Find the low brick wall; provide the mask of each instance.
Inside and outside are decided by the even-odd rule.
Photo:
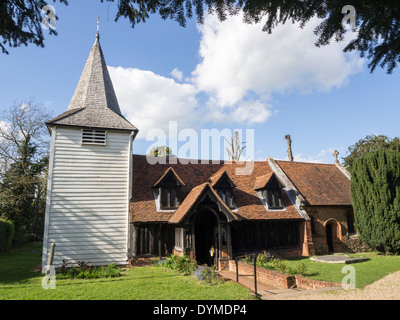
[[[296,278],[296,282],[297,288],[305,289],[308,290],[325,288],[330,287],[339,287],[343,285],[340,283],[324,281],[309,279],[305,278],[304,276],[296,275],[295,278]]]
[[[296,280],[294,276],[287,275],[282,273],[258,267],[257,266],[257,279],[262,282],[271,286],[279,288],[292,288],[296,286]],[[253,265],[250,265],[242,262],[238,262],[239,275],[241,274],[245,274],[249,275],[254,274],[254,269]],[[229,260],[229,270],[236,272],[236,265],[234,260]]]
[[[268,285],[278,288],[299,288],[308,290],[313,289],[317,289],[329,287],[334,287],[341,286],[341,283],[337,283],[333,282],[323,281],[308,279],[304,277],[299,275],[295,276],[284,274],[280,272],[275,271],[262,268],[257,266],[257,279],[262,282]],[[250,275],[254,274],[254,266],[252,265],[241,262],[238,262],[239,275],[242,274]],[[235,272],[236,272],[236,265],[234,260],[229,260],[229,270]]]

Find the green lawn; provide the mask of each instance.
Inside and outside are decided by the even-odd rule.
[[[23,247],[0,254],[0,299],[4,300],[9,299],[16,300],[21,299],[25,300],[44,299],[64,299],[68,300],[83,299],[89,300],[93,299],[100,300],[138,299],[145,300],[178,300],[182,299],[189,300],[203,300],[212,299],[241,300],[254,298],[247,289],[231,281],[227,281],[215,286],[202,285],[190,276],[183,276],[173,271],[154,267],[144,267],[123,269],[121,278],[116,278],[85,280],[56,280],[56,289],[43,289],[41,283],[43,276],[40,272],[31,272],[32,268],[41,262],[41,243],[35,244],[28,244]]]
[[[349,254],[350,257],[366,257],[370,259],[368,261],[351,264],[355,268],[356,276],[356,288],[363,288],[367,285],[371,284],[389,274],[400,270],[400,256],[388,255],[381,255],[375,252],[367,252],[369,253],[355,254]],[[289,260],[289,263],[296,264],[300,261],[306,264],[307,268],[306,277],[312,279],[337,282],[341,283],[342,279],[346,276],[346,273],[341,273],[342,269],[345,264],[335,264],[314,262],[305,257],[300,258],[293,258]]]

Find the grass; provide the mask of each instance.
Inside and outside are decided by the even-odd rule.
[[[356,277],[356,288],[362,288],[380,279],[389,274],[400,270],[400,256],[388,255],[382,255],[376,252],[367,252],[369,253],[355,254],[349,254],[350,257],[365,257],[371,259],[367,261],[350,264],[355,267]],[[293,258],[289,259],[289,264],[296,264],[301,261],[306,265],[307,269],[305,276],[307,278],[341,283],[342,279],[346,276],[346,273],[341,273],[342,269],[345,264],[335,264],[314,262],[305,257]]]
[[[207,300],[211,299],[226,300],[241,300],[254,298],[247,289],[238,284],[231,281],[225,281],[217,285],[212,286],[202,285],[191,276],[183,276],[174,271],[162,268],[148,267],[129,268],[121,270],[122,277],[117,278],[62,280],[56,279],[56,289],[43,289],[41,283],[43,276],[40,272],[31,272],[32,268],[39,264],[41,260],[41,243],[34,243],[13,249],[9,252],[0,254],[0,300],[7,300],[182,300]]]

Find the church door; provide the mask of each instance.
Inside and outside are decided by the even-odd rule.
[[[332,226],[331,224],[327,224],[326,227],[326,237],[328,249],[329,252],[334,252],[333,237]]]
[[[206,211],[199,212],[195,220],[194,232],[195,238],[195,248],[196,260],[198,264],[214,265],[217,259],[218,251],[218,227],[217,220],[214,214],[210,211],[206,210]]]

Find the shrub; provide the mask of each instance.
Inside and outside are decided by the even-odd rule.
[[[298,274],[303,275],[306,273],[307,266],[301,262],[293,266],[290,266],[287,260],[281,258],[273,257],[267,257],[265,253],[258,254],[257,259],[256,265],[263,268],[280,272],[285,274],[294,275]],[[247,257],[240,260],[243,262],[249,264],[254,264],[252,257]]]
[[[173,270],[175,270],[185,275],[189,275],[193,273],[196,270],[197,266],[196,261],[192,259],[184,253],[182,256],[172,254],[166,259],[162,262],[163,266],[164,266]]]
[[[90,262],[86,263],[83,261],[79,261],[76,265],[72,267],[68,267],[68,263],[63,259],[63,265],[57,269],[56,276],[57,279],[88,279],[101,278],[118,277],[121,275],[120,270],[117,265],[113,263],[107,266],[100,266],[96,267],[90,264]]]
[[[15,231],[13,222],[9,220],[0,218],[0,252],[3,252],[9,250],[11,246],[14,236]]]
[[[196,267],[198,268],[193,272],[193,275],[197,280],[209,285],[214,285],[220,283],[220,279],[218,275],[215,270],[215,267],[210,267],[206,265],[203,265],[203,266]]]

